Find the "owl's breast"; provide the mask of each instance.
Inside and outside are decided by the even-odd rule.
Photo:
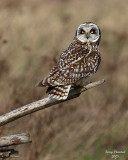
[[[101,60],[100,53],[98,52],[95,51],[91,52],[86,58],[85,56],[85,60],[84,60],[88,71],[93,72],[91,73],[95,73],[97,70],[99,66]]]

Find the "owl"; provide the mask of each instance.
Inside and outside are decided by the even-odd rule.
[[[96,72],[98,69],[101,59],[99,48],[99,45],[101,37],[101,33],[99,27],[95,24],[91,22],[85,22],[80,25],[77,29],[73,40],[69,46],[65,51],[63,51],[58,61],[57,65],[53,67],[49,75],[42,80],[42,81],[38,83],[38,86],[42,86],[40,87],[46,86],[48,87],[47,92],[49,97],[53,99],[60,100],[66,100],[71,89],[83,79],[86,79]]]

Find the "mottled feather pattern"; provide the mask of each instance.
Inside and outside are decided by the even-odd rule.
[[[99,64],[99,53],[95,51],[90,52],[90,54],[88,54],[89,52],[89,50],[84,48],[79,47],[74,49],[74,47],[72,46],[73,48],[70,48],[70,50],[63,52],[58,62],[57,66],[54,67],[51,71],[50,75],[48,76],[46,84],[48,83],[49,84],[52,86],[61,85],[67,85],[73,83],[74,83],[83,77],[87,77],[88,76],[96,71]],[[66,53],[66,57],[65,55]]]
[[[59,86],[53,87],[49,87],[47,92],[50,93],[47,95],[51,98],[61,100],[65,100],[67,98],[69,91],[71,87],[71,85],[67,85],[63,86]]]
[[[71,87],[76,83],[83,78],[87,78],[88,77],[96,72],[99,66],[101,60],[98,46],[100,37],[99,37],[98,41],[94,42],[86,42],[84,43],[78,40],[75,36],[72,42],[66,50],[62,52],[62,53],[57,64],[51,71],[48,77],[44,78],[45,79],[38,84],[41,86],[49,86],[48,90],[47,91],[49,95],[49,97],[60,100],[62,99],[66,99],[70,90]]]

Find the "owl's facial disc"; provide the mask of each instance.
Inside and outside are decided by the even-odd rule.
[[[95,42],[99,40],[100,36],[100,32],[99,28],[96,24],[89,22],[82,24],[78,27],[77,31],[77,35],[76,35],[78,40],[80,40],[82,42]]]

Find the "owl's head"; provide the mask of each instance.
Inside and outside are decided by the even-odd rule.
[[[92,42],[97,43],[99,44],[101,36],[101,33],[99,27],[95,24],[91,22],[88,22],[81,24],[78,28],[76,32],[76,37],[79,41],[83,43],[88,42]]]

